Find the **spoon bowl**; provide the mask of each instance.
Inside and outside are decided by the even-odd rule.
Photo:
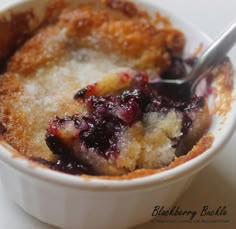
[[[212,43],[198,58],[189,74],[185,77],[180,79],[155,79],[150,81],[151,86],[156,89],[159,93],[167,96],[173,99],[188,100],[195,94],[196,88],[203,78],[213,76],[210,73],[212,69],[224,59],[226,54],[229,52],[236,42],[236,20],[234,20],[217,39],[212,42]]]

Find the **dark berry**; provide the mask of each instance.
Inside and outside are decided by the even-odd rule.
[[[188,66],[193,67],[196,63],[198,59],[197,57],[190,57],[192,58],[187,58],[185,61],[185,62]]]
[[[76,100],[79,99],[84,98],[85,94],[86,96],[87,88],[84,88],[80,90],[74,95],[74,99]]]
[[[48,166],[51,169],[61,172],[74,175],[87,174],[91,175],[95,175],[95,173],[92,168],[92,167],[88,165],[83,162],[78,160],[69,154],[63,154],[62,156],[61,154],[55,162],[51,162],[40,158],[31,158],[32,161]]]
[[[51,133],[47,133],[45,139],[47,145],[52,152],[56,154],[61,155],[65,153],[66,151],[64,144],[60,141],[62,140],[60,139],[56,136]]]
[[[187,72],[185,67],[184,62],[182,59],[182,58],[176,56],[172,56],[171,62],[171,66],[166,71],[161,74],[161,77],[165,79],[179,79],[185,77]]]

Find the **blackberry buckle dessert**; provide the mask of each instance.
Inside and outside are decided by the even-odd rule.
[[[34,164],[71,174],[81,175],[81,174],[118,177],[140,171],[140,176],[146,175],[145,171],[151,171],[156,172],[176,166],[194,157],[188,152],[197,147],[201,149],[195,155],[199,154],[211,146],[213,139],[209,137],[207,145],[204,136],[211,122],[211,113],[208,107],[207,93],[213,90],[208,84],[204,92],[191,98],[174,98],[168,97],[168,90],[164,94],[148,85],[149,80],[157,77],[174,79],[184,77],[187,71],[186,66],[195,61],[195,55],[188,60],[183,59],[183,51],[185,47],[185,36],[181,31],[173,27],[168,19],[158,13],[153,17],[133,3],[121,0],[100,0],[67,7],[63,1],[48,7],[45,19],[39,28],[29,35],[25,32],[16,45],[6,50],[0,56],[2,74],[0,78],[0,136],[18,152],[16,156],[22,156],[27,158]],[[220,68],[211,73],[216,76],[223,73]],[[10,31],[13,25],[0,21]],[[12,39],[3,43],[7,47],[12,44]]]
[[[202,97],[193,97],[189,103],[174,101],[160,95],[149,86],[147,74],[140,73],[123,73],[106,77],[103,81],[97,83],[80,90],[75,94],[74,99],[79,101],[79,105],[84,105],[87,110],[86,114],[77,114],[60,118],[56,116],[50,121],[46,136],[46,142],[52,152],[62,157],[69,154],[77,160],[81,161],[89,165],[96,174],[107,175],[121,175],[133,171],[138,168],[146,168],[151,169],[160,168],[169,164],[173,161],[176,156],[187,153],[195,142],[202,136],[209,125],[210,118],[205,99]],[[113,85],[107,82],[116,82],[116,88],[114,89]]]

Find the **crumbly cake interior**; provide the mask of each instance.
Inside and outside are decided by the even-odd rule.
[[[56,116],[60,117],[71,116],[75,114],[86,115],[88,112],[84,105],[80,105],[72,98],[78,90],[103,79],[107,75],[126,72],[130,69],[137,71],[144,71],[151,77],[158,75],[166,74],[174,62],[174,56],[181,56],[185,42],[185,38],[182,32],[174,28],[159,16],[158,27],[156,22],[132,4],[117,0],[117,5],[113,1],[103,0],[100,7],[90,4],[63,10],[56,20],[45,25],[41,28],[17,50],[8,62],[6,71],[0,78],[0,120],[5,140],[18,151],[29,158],[54,162],[58,160],[58,155],[51,151],[45,142],[45,134],[49,121]],[[113,160],[107,168],[107,163],[93,157],[89,159],[97,164],[98,174],[118,175],[132,171],[137,168],[158,168],[169,164],[176,156],[176,149],[172,149],[173,143],[170,139],[179,138],[183,133],[181,132],[182,118],[180,113],[169,112],[165,117],[161,114],[150,113],[143,117],[147,134],[142,142],[146,142],[146,147],[141,146],[139,133],[143,131],[137,123],[122,134],[125,136],[119,146],[121,152],[129,156],[114,163],[122,164],[118,168],[113,166]],[[195,133],[193,139],[188,135],[188,144],[192,145],[202,136],[209,124],[209,117],[207,106],[203,106],[200,113],[204,113],[200,127],[194,128]],[[142,157],[136,155],[141,149],[146,152]],[[160,155],[155,154],[159,143]],[[118,87],[114,78],[110,83]],[[154,157],[159,160],[150,160]]]

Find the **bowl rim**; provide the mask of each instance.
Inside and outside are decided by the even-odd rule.
[[[176,167],[155,174],[124,180],[115,180],[95,178],[90,177],[90,178],[66,174],[61,172],[54,171],[50,169],[30,165],[28,158],[20,158],[14,157],[10,151],[0,142],[0,160],[4,162],[5,164],[30,177],[35,177],[41,180],[52,183],[69,187],[84,189],[88,189],[94,191],[99,191],[103,190],[116,191],[139,188],[142,187],[148,188],[154,185],[163,185],[180,180],[187,176],[193,175],[204,167],[216,156],[229,140],[233,133],[236,126],[236,103],[235,98],[231,104],[231,109],[227,114],[227,128],[224,128],[222,135],[218,138],[216,135],[212,146],[200,155]],[[166,15],[170,15],[173,17],[178,19],[178,21],[192,29],[196,30],[205,42],[209,43],[211,40],[206,34],[195,25],[185,20],[180,16],[158,5],[158,2],[139,0],[135,1],[137,5],[142,4],[141,6],[152,7]],[[35,0],[22,0],[24,1],[17,0],[17,1],[0,9],[1,14],[18,8],[31,3]],[[234,81],[234,87],[232,93],[236,94],[235,83]],[[45,4],[47,4],[49,0],[45,0]]]

